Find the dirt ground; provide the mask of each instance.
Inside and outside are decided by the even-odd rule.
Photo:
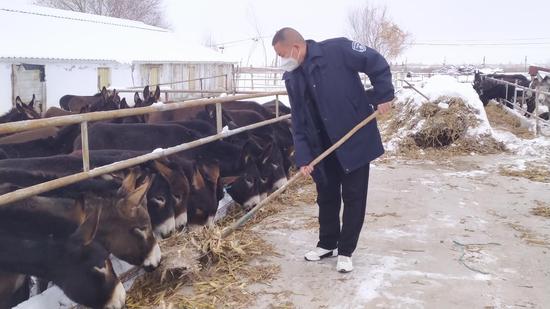
[[[486,156],[469,156],[435,161],[413,161],[390,159],[383,163],[374,163],[371,169],[366,221],[353,259],[355,270],[350,274],[341,274],[335,271],[336,258],[325,259],[320,262],[306,262],[302,255],[317,242],[317,205],[300,202],[263,221],[255,229],[270,243],[274,245],[280,255],[266,258],[272,263],[279,265],[281,270],[273,281],[266,284],[255,284],[249,289],[258,299],[252,308],[550,308],[550,218],[532,214],[532,209],[538,206],[550,206],[550,183],[500,175],[499,167],[518,160],[517,156],[502,154]],[[314,186],[304,186],[299,194],[314,195]]]

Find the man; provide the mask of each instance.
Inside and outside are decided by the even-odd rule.
[[[283,76],[289,97],[292,110],[292,122],[296,164],[304,175],[312,175],[316,185],[319,210],[319,240],[315,249],[305,254],[306,261],[317,261],[325,257],[336,256],[336,248],[338,253],[337,268],[338,272],[350,272],[353,268],[351,257],[356,247],[365,216],[370,161],[382,155],[384,151],[375,119],[359,131],[315,168],[309,165],[312,160],[337,141],[356,125],[376,110],[381,114],[389,112],[394,95],[390,69],[386,60],[378,52],[359,43],[343,38],[337,38],[319,42],[304,39],[297,31],[291,28],[283,28],[275,34],[272,44],[276,52],[281,58],[281,67],[287,71]],[[359,72],[366,72],[374,88],[366,92],[359,76]],[[342,200],[344,205],[342,222],[340,227],[340,211]]]

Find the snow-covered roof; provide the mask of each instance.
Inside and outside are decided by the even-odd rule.
[[[162,28],[151,26],[141,22],[62,10],[30,5],[16,5],[7,1],[0,1],[0,34],[4,43],[0,49],[0,58],[60,60],[113,61],[123,63],[144,62],[148,63],[169,62],[237,62],[225,55],[197,44],[182,40],[168,30]]]

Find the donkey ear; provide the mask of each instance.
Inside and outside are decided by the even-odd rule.
[[[22,105],[21,104],[17,102],[17,98],[16,100],[16,106],[17,110],[21,113],[25,113],[25,112]]]
[[[199,190],[205,187],[204,179],[198,167],[196,166],[195,165],[193,172],[192,180],[191,184],[192,186],[195,190]]]
[[[135,105],[133,106],[138,107],[139,105],[140,103],[141,105],[141,99],[138,92],[135,92],[134,97],[134,101]]]
[[[273,143],[269,143],[264,149],[262,153],[261,160],[262,164],[266,164],[267,161],[271,155],[273,150]]]
[[[160,86],[157,85],[154,95],[154,100],[158,102],[160,98],[161,93]]]
[[[93,240],[97,232],[99,225],[99,221],[101,214],[102,207],[91,207],[89,212],[85,220],[70,237],[71,242],[75,243],[79,245],[88,246]]]
[[[121,109],[125,109],[129,108],[129,106],[126,101],[126,98],[122,98],[120,102],[120,107]]]
[[[16,104],[24,105],[22,104],[24,104],[19,96],[17,96],[15,100]]]
[[[33,108],[35,101],[35,94],[33,94],[32,99],[27,105],[29,108]]]
[[[171,183],[172,182],[173,172],[169,167],[157,161],[154,161],[154,166],[158,173],[169,183]]]
[[[124,179],[122,182],[121,186],[118,191],[118,195],[124,196],[128,194],[134,190],[136,185],[136,181],[139,175],[139,168],[131,168],[129,173]]]
[[[146,85],[143,91],[143,96],[145,101],[147,101],[150,96],[150,92],[148,84],[147,87]]]
[[[152,183],[152,177],[146,177],[142,184],[134,190],[128,194],[126,198],[125,199],[127,202],[127,207],[133,207],[131,208],[139,207],[142,203],[143,199],[145,198],[148,191]]]

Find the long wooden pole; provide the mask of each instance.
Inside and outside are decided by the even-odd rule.
[[[252,218],[256,213],[289,187],[303,176],[301,172],[298,172],[284,185],[259,203],[255,207],[233,224],[222,231],[222,237],[226,237],[236,230]],[[344,143],[359,130],[369,123],[371,121],[378,115],[378,111],[375,112],[362,121],[329,148],[311,162],[309,166],[314,166],[316,165],[333,152]]]

